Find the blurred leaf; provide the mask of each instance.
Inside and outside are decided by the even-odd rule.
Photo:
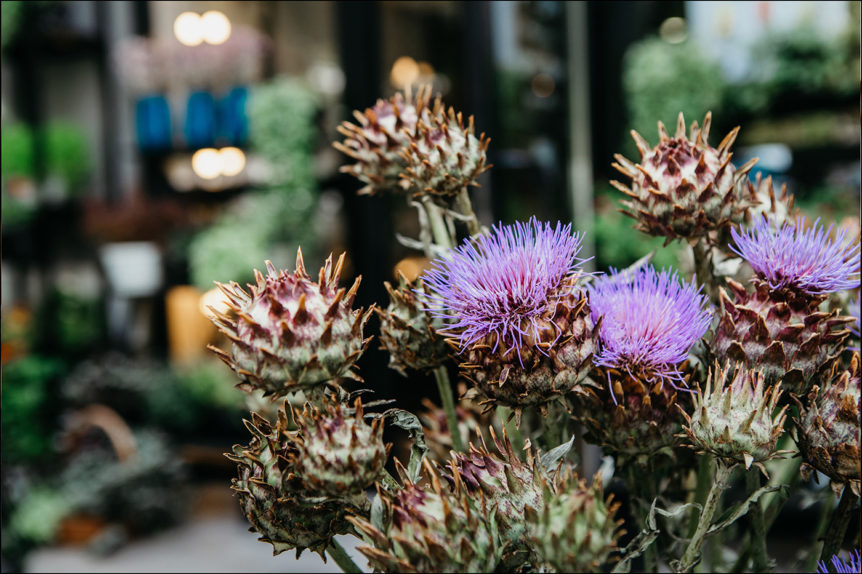
[[[53,541],[61,520],[72,512],[72,505],[68,498],[61,491],[44,486],[39,486],[30,490],[24,498],[16,506],[9,523],[9,527],[17,536],[38,544],[46,544]]]

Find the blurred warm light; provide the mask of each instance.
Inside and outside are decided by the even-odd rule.
[[[343,92],[345,86],[346,80],[344,73],[340,67],[336,64],[327,62],[317,62],[309,67],[306,76],[310,84],[317,90],[327,95],[337,95]]]
[[[211,148],[204,148],[195,152],[191,159],[192,168],[197,176],[207,180],[213,179],[219,176],[222,172],[222,157],[218,150]]]
[[[224,43],[229,37],[231,33],[231,25],[229,20],[221,11],[206,11],[200,19],[203,39],[210,44],[216,45]]]
[[[397,262],[393,270],[393,275],[397,281],[399,277],[399,273],[404,275],[409,281],[413,281],[419,277],[430,264],[430,259],[425,257],[415,256],[413,257],[406,257]]]
[[[202,43],[204,36],[204,32],[200,16],[196,13],[192,12],[183,12],[175,19],[173,28],[175,36],[183,45],[190,46],[196,46]]]
[[[417,63],[419,74],[421,76],[426,77],[430,79],[434,75],[435,71],[433,67],[430,63],[423,61]]]
[[[401,56],[394,63],[391,70],[390,77],[391,84],[398,89],[403,89],[417,81],[420,75],[420,67],[414,59],[408,56]]]
[[[229,305],[225,295],[217,288],[214,288],[207,291],[200,296],[199,307],[202,313],[209,318],[214,318],[214,314],[210,307],[223,314],[227,313],[229,309]]]
[[[227,176],[235,176],[242,172],[246,164],[246,156],[241,150],[235,147],[225,147],[219,151],[221,166],[221,174]]]
[[[195,186],[195,174],[189,162],[188,156],[172,156],[165,161],[164,167],[164,171],[171,186],[181,192],[187,192],[193,190]]]
[[[668,43],[675,44],[683,42],[687,37],[687,26],[685,20],[680,17],[672,17],[665,20],[661,25],[659,29],[659,36]]]
[[[533,76],[531,80],[531,89],[534,95],[540,98],[545,98],[553,94],[555,87],[555,82],[552,76],[544,72],[540,72]]]

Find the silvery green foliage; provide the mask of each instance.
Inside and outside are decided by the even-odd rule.
[[[622,81],[629,118],[627,126],[641,133],[653,133],[657,120],[671,126],[681,111],[687,118],[701,117],[706,110],[720,110],[726,85],[718,64],[707,57],[691,40],[673,45],[655,36],[634,44],[628,49],[624,57]]]
[[[213,287],[213,281],[227,282],[233,280],[242,284],[251,280],[251,270],[266,258],[281,263],[273,253],[273,244],[303,245],[308,253],[316,243],[312,225],[317,192],[313,166],[313,156],[317,131],[315,121],[319,103],[316,95],[299,80],[278,77],[271,82],[255,86],[250,93],[247,108],[252,154],[263,157],[270,171],[269,179],[263,189],[249,191],[225,209],[215,223],[194,237],[189,247],[191,283],[206,291]]]

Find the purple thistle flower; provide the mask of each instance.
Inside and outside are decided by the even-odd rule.
[[[601,350],[594,358],[594,364],[619,369],[652,383],[669,381],[675,389],[679,389],[676,382],[685,383],[677,365],[685,361],[692,346],[702,337],[709,327],[713,311],[707,304],[707,297],[694,280],[691,284],[680,284],[675,271],[663,270],[659,273],[650,265],[633,272],[618,273],[611,268],[612,275],[597,279],[590,287],[591,316],[595,324],[601,317],[599,336]]]
[[[558,222],[554,229],[549,223],[540,224],[534,217],[528,222],[506,226],[499,224],[488,234],[466,239],[462,245],[449,251],[444,258],[435,260],[423,278],[430,294],[426,296],[430,315],[452,322],[439,332],[454,334],[459,339],[460,351],[489,335],[495,335],[494,353],[501,343],[507,354],[514,349],[519,350],[525,338],[532,334],[535,341],[539,340],[537,321],[548,311],[553,309],[557,300],[566,293],[560,288],[566,278],[577,272],[584,260],[577,258],[581,245],[581,234],[571,234],[571,223],[564,226]]]
[[[834,241],[829,238],[834,225],[824,230],[817,219],[811,229],[805,229],[804,217],[800,217],[796,224],[785,223],[776,230],[765,217],[757,220],[750,230],[730,230],[737,247],[729,246],[733,251],[751,264],[756,273],[774,289],[790,288],[814,295],[818,295],[853,288],[859,285],[860,255],[858,242],[847,241],[847,229],[839,229]]]
[[[848,307],[851,316],[855,317],[855,325],[851,325],[850,329],[852,334],[858,339],[860,338],[860,328],[862,321],[860,317],[860,298],[850,299]]]
[[[862,559],[859,549],[855,549],[845,561],[838,553],[831,558],[831,564],[833,568],[834,572],[841,574],[846,573],[859,573],[862,569]],[[826,561],[822,560],[818,562],[817,573],[828,574],[830,571],[827,566]]]

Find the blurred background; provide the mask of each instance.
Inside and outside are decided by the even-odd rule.
[[[328,253],[347,251],[346,281],[363,274],[357,304],[389,303],[382,281],[420,273],[425,260],[394,241],[394,233],[417,236],[416,214],[401,197],[356,197],[359,182],[337,171],[346,159],[331,147],[339,121],[408,85],[425,81],[492,138],[488,159],[494,166],[472,197],[483,224],[528,219],[572,221],[589,235],[587,248],[597,269],[625,266],[662,244],[640,235],[616,209],[620,194],[609,187],[614,152],[636,158],[631,127],[654,144],[658,119],[671,126],[680,110],[690,123],[713,111],[712,145],[737,124],[742,127],[733,162],[760,157],[755,170],[787,184],[803,214],[858,228],[860,203],[860,2],[263,2],[80,2],[2,1],[2,434],[2,571],[215,571],[336,569],[313,556],[299,566],[250,535],[227,486],[236,469],[221,453],[249,439],[241,421],[250,408],[228,369],[204,349],[220,338],[203,310],[220,302],[212,281],[248,281],[266,259],[291,270],[300,244],[309,268],[316,269]],[[388,356],[373,344],[358,365],[377,398],[397,399],[398,406],[417,411],[424,395],[438,401],[434,383],[418,376],[414,385],[387,367]],[[656,265],[675,265],[678,248],[672,245],[656,255]]]

